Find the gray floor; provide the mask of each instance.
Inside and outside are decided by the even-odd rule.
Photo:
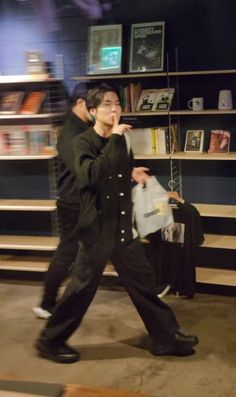
[[[187,358],[163,357],[156,358],[143,348],[147,345],[146,332],[128,297],[123,290],[99,290],[93,303],[88,312],[80,329],[72,337],[70,342],[80,350],[82,359],[79,363],[67,365],[54,363],[38,357],[34,347],[35,340],[44,324],[44,320],[36,319],[31,310],[38,301],[42,287],[42,283],[13,283],[5,281],[0,281],[0,317],[1,321],[0,332],[0,377],[6,379],[25,380],[62,383],[77,383],[89,386],[109,387],[147,393],[157,397],[236,397],[236,332],[236,298],[197,294],[193,300],[185,300],[171,296],[164,299],[174,310],[184,330],[198,335],[201,340],[194,356]]]

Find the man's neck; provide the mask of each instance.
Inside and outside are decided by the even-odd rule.
[[[96,122],[94,126],[94,129],[96,133],[102,137],[107,138],[109,138],[111,136],[111,132],[112,130],[110,126],[107,126],[103,124],[101,124],[97,122]]]

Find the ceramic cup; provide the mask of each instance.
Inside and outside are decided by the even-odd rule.
[[[221,90],[219,91],[218,108],[220,110],[231,110],[233,107],[232,97],[232,93],[231,90]]]
[[[188,108],[194,111],[199,111],[203,110],[204,104],[204,102],[203,97],[195,97],[191,99],[188,102]]]

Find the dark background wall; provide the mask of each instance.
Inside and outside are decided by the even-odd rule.
[[[131,23],[162,21],[166,22],[165,50],[172,51],[178,46],[179,70],[222,69],[235,68],[236,50],[236,43],[235,4],[234,0],[112,0],[89,0],[89,9],[81,8],[81,0],[68,1],[58,0],[0,0],[0,73],[5,74],[23,74],[25,70],[25,51],[31,49],[43,49],[45,60],[50,63],[53,72],[57,53],[63,55],[65,71],[65,80],[70,89],[74,83],[70,80],[72,76],[85,74],[86,70],[87,42],[87,30],[89,25],[119,23],[123,24],[123,33],[124,49],[123,53],[124,63],[123,72],[127,72],[129,50],[130,27]]]

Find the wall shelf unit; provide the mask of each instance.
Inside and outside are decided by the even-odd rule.
[[[58,244],[58,225],[56,205],[56,197],[57,153],[55,147],[58,129],[63,121],[67,104],[67,96],[62,79],[51,79],[47,73],[42,75],[0,76],[0,99],[7,92],[21,91],[24,99],[32,92],[44,92],[43,101],[38,111],[33,114],[21,114],[21,107],[13,114],[0,113],[0,159],[1,163],[0,178],[0,186],[4,186],[4,189],[0,189],[0,270],[12,270],[45,271],[52,255]],[[39,252],[43,253],[42,258]]]
[[[197,271],[197,281],[236,286],[236,272],[227,269],[227,252],[232,252],[235,259],[233,264],[236,271],[236,237],[235,233],[236,205],[236,182],[235,178],[236,172],[236,132],[235,123],[236,108],[223,110],[218,110],[218,94],[221,89],[230,88],[236,101],[236,68],[227,70],[209,70],[171,71],[156,73],[130,73],[118,75],[84,76],[73,77],[72,79],[81,81],[88,80],[106,80],[117,85],[117,78],[120,85],[125,85],[131,82],[140,82],[143,88],[151,88],[176,87],[175,100],[169,111],[123,112],[124,119],[131,124],[138,121],[137,125],[141,127],[143,122],[147,126],[147,119],[154,123],[171,123],[173,119],[178,126],[180,151],[168,154],[145,154],[141,153],[135,154],[135,160],[149,163],[158,161],[156,175],[162,163],[170,166],[170,181],[173,174],[173,165],[178,168],[180,174],[179,179],[183,193],[183,197],[197,208],[203,220],[204,228],[206,225],[205,241],[199,249],[213,259],[206,265],[201,259]],[[231,147],[229,153],[207,153],[207,147],[210,129],[231,129]],[[202,153],[183,152],[186,129],[206,129],[208,134],[205,134],[206,142]],[[204,97],[204,110],[194,111],[187,108],[187,102],[191,97]],[[215,250],[222,250],[225,254],[225,269],[215,269]],[[224,230],[221,234],[218,229],[216,235],[215,224],[225,222],[227,231],[227,236]],[[219,181],[219,188],[216,187]],[[206,124],[206,128],[201,127]],[[211,227],[211,222],[215,222]]]

